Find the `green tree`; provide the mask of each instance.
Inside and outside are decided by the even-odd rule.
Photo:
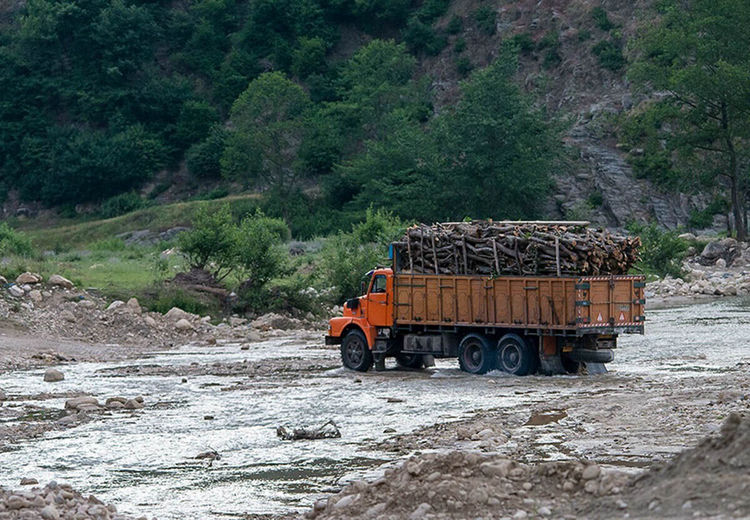
[[[750,33],[746,29],[750,23],[750,4],[743,0],[691,0],[687,3],[669,0],[661,4],[660,18],[654,24],[649,24],[631,46],[634,62],[629,71],[630,78],[644,90],[666,93],[666,97],[654,105],[664,116],[655,138],[663,140],[674,153],[673,158],[684,175],[692,177],[700,172],[722,183],[729,191],[735,231],[738,239],[745,240],[747,236],[744,207],[748,191],[747,163],[749,158],[750,115]],[[667,105],[672,110],[666,110],[659,105]]]
[[[178,237],[177,242],[178,248],[186,257],[191,267],[209,270],[213,276],[220,280],[229,275],[237,266],[236,258],[237,254],[237,228],[233,221],[231,211],[227,204],[216,210],[210,209],[206,206],[200,208],[192,222],[192,230],[181,233]]]
[[[441,115],[435,123],[436,145],[442,156],[433,179],[435,189],[429,195],[438,199],[438,205],[457,218],[464,216],[530,218],[538,215],[551,187],[550,173],[554,168],[562,150],[559,129],[552,118],[534,106],[531,98],[523,94],[512,78],[518,64],[515,55],[503,51],[500,57],[487,68],[476,72],[461,84],[462,97],[454,107]]]
[[[339,303],[345,298],[353,297],[359,294],[359,282],[365,273],[386,261],[388,245],[402,235],[406,227],[405,223],[386,210],[375,210],[371,208],[366,211],[365,220],[354,225],[350,232],[341,232],[327,239],[321,251],[320,258],[317,268],[316,275],[326,289],[330,289],[332,301]]]
[[[223,174],[229,178],[253,183],[257,186],[279,190],[290,190],[301,173],[300,163],[297,158],[299,149],[304,137],[304,117],[311,104],[306,92],[282,73],[273,72],[263,74],[253,81],[234,103],[230,118],[231,125],[221,163]]]
[[[279,245],[283,236],[288,236],[289,231],[283,221],[265,216],[259,208],[254,215],[244,218],[238,227],[236,248],[237,252],[237,260],[242,277],[246,280],[243,285],[245,289],[261,290],[271,280],[282,273],[284,265],[284,254]]]

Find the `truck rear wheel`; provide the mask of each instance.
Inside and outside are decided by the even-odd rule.
[[[342,362],[345,367],[356,371],[365,372],[371,368],[373,363],[373,357],[364,334],[358,330],[351,330],[344,338],[340,347]]]
[[[459,345],[458,352],[459,365],[462,371],[474,374],[484,374],[494,369],[496,354],[495,350],[486,338],[478,334],[469,334],[463,338]]]
[[[538,367],[538,354],[524,339],[516,334],[508,333],[502,337],[498,343],[497,356],[497,365],[499,369],[510,374],[522,376],[534,373]]]
[[[413,354],[401,353],[396,355],[396,361],[399,366],[404,368],[415,369],[420,369],[424,367],[424,362],[423,355],[419,354]]]

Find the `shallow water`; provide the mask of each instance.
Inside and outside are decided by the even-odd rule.
[[[144,395],[147,408],[134,412],[118,412],[79,427],[15,445],[12,451],[0,453],[0,485],[15,487],[23,476],[68,482],[81,491],[117,504],[121,512],[171,519],[225,518],[254,513],[285,513],[305,507],[315,495],[335,485],[344,476],[365,472],[391,457],[367,448],[388,436],[384,429],[407,432],[422,426],[469,416],[477,410],[533,404],[588,390],[587,378],[570,376],[517,378],[495,373],[485,376],[468,376],[457,370],[455,360],[441,360],[433,370],[356,374],[340,368],[250,379],[240,376],[189,376],[186,384],[180,376],[113,376],[110,369],[133,365],[207,364],[247,360],[256,364],[273,358],[306,356],[332,361],[336,353],[304,340],[281,338],[254,344],[245,352],[236,343],[209,347],[186,346],[173,351],[156,353],[148,360],[107,363],[82,363],[63,367],[67,379],[55,384],[54,391],[86,391],[99,398]],[[736,299],[648,312],[647,335],[622,337],[610,374],[598,378],[612,378],[659,374],[665,377],[693,376],[698,372],[720,372],[750,360],[750,308],[747,301]],[[342,431],[342,438],[317,441],[283,442],[276,437],[275,428],[282,424],[295,426],[320,424],[333,418]],[[10,394],[32,394],[51,390],[39,370],[0,375],[0,387]],[[223,456],[212,464],[191,458],[212,448]],[[63,408],[64,399],[36,402],[44,407]],[[220,389],[240,380],[247,389],[225,392]],[[404,401],[387,403],[389,397]]]

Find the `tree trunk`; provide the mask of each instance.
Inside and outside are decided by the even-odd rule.
[[[743,200],[744,202],[744,191],[740,186],[740,174],[736,151],[730,130],[728,114],[726,104],[723,102],[721,107],[722,113],[722,128],[725,133],[725,140],[730,160],[730,187],[733,219],[737,241],[746,241],[747,235],[744,219]]]

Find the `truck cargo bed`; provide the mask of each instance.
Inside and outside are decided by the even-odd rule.
[[[394,325],[399,326],[405,325],[442,327],[453,326],[519,328],[566,332],[573,331],[577,334],[600,333],[643,333],[644,277],[624,275],[585,277],[518,277],[504,276],[495,278],[473,275],[436,275],[401,273],[394,275]]]

